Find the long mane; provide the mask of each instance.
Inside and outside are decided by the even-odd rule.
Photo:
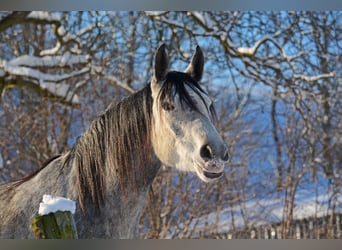
[[[85,214],[85,199],[89,197],[98,209],[104,203],[105,185],[105,179],[108,175],[119,183],[122,192],[133,191],[126,188],[133,189],[137,180],[145,176],[145,166],[151,166],[151,160],[152,151],[151,138],[152,102],[151,89],[147,86],[138,92],[128,97],[116,105],[112,105],[92,122],[87,130],[78,140],[66,158],[64,166],[71,164],[75,167],[76,175],[76,182],[81,209]]]

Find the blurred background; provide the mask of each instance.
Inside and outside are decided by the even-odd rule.
[[[148,203],[140,220],[140,237],[145,238],[342,238],[342,11],[302,12],[255,12],[175,12],[103,11],[33,12],[1,11],[0,19],[0,184],[19,179],[39,168],[41,163],[58,154],[67,152],[93,119],[112,102],[116,102],[140,89],[151,80],[154,51],[162,42],[167,45],[172,69],[184,70],[197,44],[201,46],[206,60],[202,84],[214,100],[218,117],[217,126],[229,148],[232,158],[226,168],[224,177],[214,183],[204,184],[193,173],[183,173],[163,166],[155,181],[148,197]]]

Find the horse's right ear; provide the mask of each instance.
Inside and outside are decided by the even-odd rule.
[[[163,44],[157,49],[154,60],[153,77],[153,82],[159,82],[164,80],[167,73],[168,68],[169,64],[169,59],[167,54],[166,53],[165,49],[166,45],[164,44]]]

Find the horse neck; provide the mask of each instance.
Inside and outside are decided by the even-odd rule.
[[[81,207],[84,213],[86,209],[85,204],[86,200],[91,200],[95,207],[99,209],[108,200],[107,197],[114,194],[122,199],[133,200],[143,192],[145,192],[151,184],[159,168],[160,163],[154,155],[151,142],[152,118],[152,100],[150,87],[146,86],[145,88],[133,95],[125,99],[116,106],[111,105],[109,109],[103,114],[93,121],[88,129],[85,133],[78,141],[69,154],[66,163],[72,162],[73,168],[75,169],[76,181]]]

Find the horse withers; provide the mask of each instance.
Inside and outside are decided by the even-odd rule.
[[[37,215],[39,204],[44,194],[66,197],[77,202],[75,220],[79,238],[134,238],[140,213],[145,206],[147,193],[161,165],[174,167],[180,170],[194,172],[204,183],[216,180],[223,175],[224,167],[229,158],[227,147],[214,126],[215,114],[212,101],[199,83],[203,73],[204,59],[202,51],[198,45],[189,65],[184,72],[168,71],[169,61],[163,44],[157,49],[154,59],[153,75],[151,82],[138,92],[126,98],[116,105],[112,104],[106,111],[95,119],[69,152],[53,158],[36,172],[18,182],[0,185],[0,237],[5,238],[33,238],[30,226],[31,219]]]

